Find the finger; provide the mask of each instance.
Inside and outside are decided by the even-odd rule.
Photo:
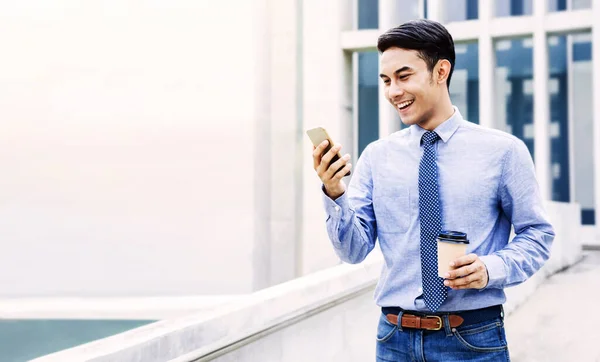
[[[466,276],[478,271],[478,267],[474,264],[467,265],[454,270],[451,270],[444,275],[445,279],[454,279]]]
[[[335,162],[330,165],[325,174],[326,178],[332,178],[336,172],[346,165],[350,158],[350,156],[351,155],[347,154]]]
[[[320,175],[326,174],[325,173],[329,167],[330,162],[332,158],[336,155],[341,148],[341,145],[336,145],[330,149],[321,159],[320,164],[317,171],[318,171],[319,176]]]
[[[452,280],[448,280],[444,281],[444,285],[448,286],[454,289],[464,289],[475,288],[478,283],[483,279],[479,272],[463,277]]]
[[[317,147],[313,146],[313,166],[316,171],[321,162],[321,159],[323,152],[329,143],[327,140],[322,141]]]
[[[318,171],[319,175],[320,175],[324,174],[327,170],[329,166],[330,161],[337,152],[338,151],[335,151],[342,147],[339,145],[335,145],[326,153],[321,155],[319,167],[317,171]]]
[[[455,268],[455,269],[462,266],[474,263],[478,258],[479,257],[475,254],[472,253],[458,258],[450,263],[450,267]]]
[[[343,169],[336,173],[332,179],[333,180],[338,181],[345,177],[347,173],[351,170],[352,166],[352,164],[351,163],[347,163],[344,167]]]
[[[318,148],[321,153],[324,151],[329,144],[329,141],[327,140],[325,140],[321,142],[316,148]]]

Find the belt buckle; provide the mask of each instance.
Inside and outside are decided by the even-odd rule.
[[[438,320],[439,326],[435,328],[429,328],[426,330],[430,330],[437,331],[441,330],[443,325],[442,318],[440,316],[428,315],[427,314],[426,318],[436,318]]]

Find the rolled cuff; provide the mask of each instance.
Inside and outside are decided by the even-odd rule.
[[[493,254],[489,255],[481,256],[480,258],[485,265],[487,269],[488,275],[488,284],[482,290],[493,288],[502,289],[504,286],[507,277],[507,273],[505,264],[503,260],[500,256]]]

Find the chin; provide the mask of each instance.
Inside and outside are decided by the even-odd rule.
[[[399,115],[400,119],[403,124],[407,126],[411,126],[418,123],[414,117],[403,117]]]
[[[415,122],[407,122],[401,119],[401,123],[408,127],[409,127],[415,124]]]

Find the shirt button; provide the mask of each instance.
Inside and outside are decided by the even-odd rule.
[[[338,212],[340,211],[340,207],[339,206],[335,206],[335,211]]]
[[[420,288],[418,288],[418,292],[421,293],[423,292],[423,290],[420,286]]]

